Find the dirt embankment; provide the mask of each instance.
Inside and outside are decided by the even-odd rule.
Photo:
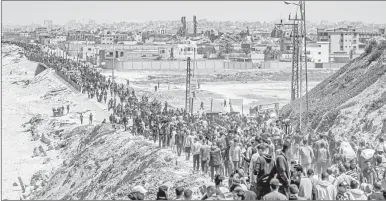
[[[142,185],[147,188],[152,196],[148,199],[154,199],[159,186],[165,184],[173,189],[179,186],[189,187],[193,189],[196,197],[198,194],[198,187],[209,180],[198,175],[191,174],[186,162],[179,160],[174,153],[166,149],[161,149],[153,143],[144,139],[140,136],[132,136],[127,132],[115,130],[108,124],[93,126],[81,126],[62,133],[62,140],[59,144],[62,154],[65,158],[63,164],[51,177],[43,188],[36,192],[32,199],[84,199],[88,200],[101,199],[127,199],[132,187],[136,185]]]
[[[382,128],[385,124],[386,110],[386,41],[373,41],[366,49],[362,55],[340,69],[309,92],[309,127],[314,131],[319,133],[331,131],[339,137],[346,137],[355,136],[358,138],[364,138],[371,141],[381,134],[385,134]],[[295,124],[299,122],[299,100],[283,107],[281,112],[284,116],[293,119]],[[305,106],[305,96],[301,100]],[[306,119],[305,113],[303,113],[303,120]],[[305,125],[305,121],[302,121],[303,125]]]

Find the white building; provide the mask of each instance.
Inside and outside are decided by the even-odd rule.
[[[113,44],[114,41],[113,36],[105,36],[101,37],[101,44]]]
[[[94,57],[99,54],[100,47],[99,47],[92,45],[84,45],[82,48],[82,58],[93,57]]]
[[[307,58],[311,59],[311,62],[320,63],[326,63],[330,62],[329,53],[329,42],[316,42],[318,43],[313,43],[307,44]]]
[[[67,38],[66,35],[58,35],[56,36],[55,37],[56,41],[59,42],[66,42]]]
[[[20,36],[25,37],[29,37],[30,36],[28,32],[22,32],[21,31]]]

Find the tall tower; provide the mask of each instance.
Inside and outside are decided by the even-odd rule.
[[[186,18],[184,15],[181,19],[182,26],[181,35],[185,37],[186,35]]]
[[[196,16],[193,16],[193,20],[194,30],[194,35],[196,38],[197,34],[197,23]]]

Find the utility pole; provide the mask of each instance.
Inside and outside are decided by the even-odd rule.
[[[189,56],[187,59],[187,65],[186,82],[186,90],[185,107],[185,115],[187,111],[188,112],[189,112],[190,106],[190,81],[191,73],[190,62],[191,60]]]
[[[299,98],[299,85],[298,83],[299,79],[298,74],[299,76],[299,49],[298,30],[298,24],[296,23],[297,19],[298,18],[292,19],[289,16],[289,20],[295,21],[292,23],[288,23],[284,24],[283,25],[282,20],[280,24],[276,24],[276,26],[280,27],[285,26],[292,26],[292,35],[291,33],[292,41],[292,72],[291,91],[291,101],[293,101],[298,98]]]
[[[116,54],[115,49],[115,38],[113,41],[113,52],[112,67],[112,83],[114,83],[114,75],[115,61]]]
[[[305,68],[305,81],[306,117],[306,124],[307,126],[309,121],[308,112],[309,107],[308,100],[308,80],[307,57],[307,50],[306,43],[307,38],[305,14],[305,1],[299,1],[299,3],[292,3],[287,1],[284,3],[299,6],[300,10],[300,19],[297,18],[297,12],[295,19],[288,18],[289,20],[293,20],[295,24],[300,25],[300,30],[296,30],[294,29],[293,33],[294,37],[293,40],[294,46],[297,50],[292,51],[298,55],[293,54],[293,58],[298,57],[297,70],[293,59],[292,85],[291,89],[296,90],[295,93],[292,90],[291,95],[291,100],[295,100],[297,98],[301,98],[303,95],[303,65]],[[301,100],[299,100],[300,107],[299,116],[299,127],[301,131],[303,122],[302,119],[303,108],[303,104]],[[298,84],[296,82],[296,88],[293,87],[295,83],[294,77],[297,75]],[[304,62],[302,58],[303,52],[305,56]],[[295,22],[300,21],[300,24]],[[302,48],[304,43],[304,49]],[[294,72],[297,71],[298,73]]]
[[[307,39],[306,24],[305,7],[305,1],[300,1],[300,9],[303,21],[303,26],[304,44],[305,64],[305,74],[306,90],[305,94],[306,98],[306,122],[308,126],[309,120],[309,115],[308,117],[309,112],[309,108],[308,91],[308,72],[307,61],[308,63],[307,56]]]

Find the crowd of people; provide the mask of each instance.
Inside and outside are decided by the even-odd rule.
[[[376,144],[353,137],[349,139],[339,139],[332,132],[324,133],[303,133],[296,129],[291,129],[288,122],[279,118],[272,118],[269,112],[263,112],[252,118],[233,113],[221,114],[214,113],[191,115],[183,109],[168,107],[168,102],[162,103],[155,99],[151,101],[145,96],[138,98],[134,90],[126,84],[119,84],[108,78],[84,64],[53,56],[48,57],[42,50],[40,46],[21,43],[15,43],[25,49],[27,57],[40,62],[63,73],[80,86],[82,93],[87,94],[90,99],[96,98],[98,102],[106,103],[111,114],[109,118],[110,123],[122,125],[134,135],[141,135],[157,144],[161,148],[169,149],[179,156],[184,155],[186,160],[193,160],[192,174],[200,174],[211,179],[213,185],[200,189],[202,194],[201,200],[343,200],[385,200],[385,193],[386,145],[382,136],[378,140]],[[179,187],[174,189],[176,197],[170,197],[172,189],[161,185],[157,194],[157,200],[192,200],[192,189]],[[127,197],[133,200],[142,200],[148,197],[147,190],[142,186],[135,186]],[[130,118],[133,122],[131,129],[128,123]],[[111,98],[107,101],[108,92]]]

